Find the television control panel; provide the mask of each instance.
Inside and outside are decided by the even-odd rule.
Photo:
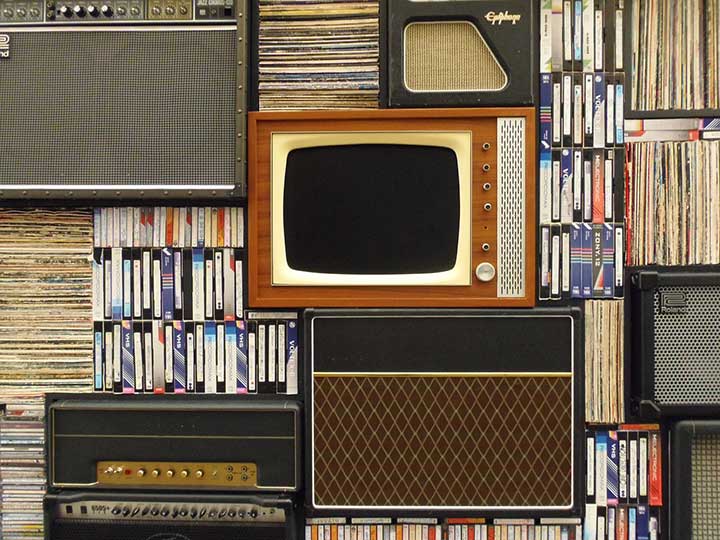
[[[0,25],[91,25],[136,22],[146,23],[163,22],[189,22],[232,21],[236,18],[234,0],[10,0],[0,0]]]

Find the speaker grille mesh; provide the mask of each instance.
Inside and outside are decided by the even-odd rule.
[[[720,318],[720,287],[660,287],[655,291],[654,302],[655,323],[654,330],[655,365],[654,370],[654,398],[658,403],[671,405],[694,404],[720,404],[720,361],[720,342],[717,338]],[[662,294],[676,294],[684,295],[687,308],[685,312],[675,313],[661,313]]]
[[[182,185],[234,184],[235,100],[235,32],[231,30],[112,31],[15,32],[11,34],[10,58],[0,62],[0,184],[138,185],[147,184]]]
[[[452,22],[412,23],[405,28],[405,84],[408,89],[414,91],[495,91],[503,88],[508,80],[506,75],[477,29],[470,22]]]
[[[314,471],[314,504],[321,506],[404,506],[413,507],[468,506],[482,507],[569,506],[572,501],[572,382],[570,377],[514,376],[485,377],[389,376],[316,376],[314,380]]]
[[[715,540],[720,537],[720,495],[720,435],[703,434],[694,436],[692,443],[692,540]]]
[[[525,271],[525,164],[525,118],[498,118],[498,175],[497,179],[498,197],[498,297],[523,297],[525,293],[524,281]]]

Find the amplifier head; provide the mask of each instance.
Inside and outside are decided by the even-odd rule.
[[[46,496],[44,502],[48,540],[223,540],[241,538],[263,540],[283,540],[294,538],[293,529],[295,525],[293,500],[287,498],[216,495],[197,493],[191,495],[181,494],[94,492],[65,492]]]
[[[300,487],[300,432],[299,407],[297,403],[223,399],[185,396],[182,401],[158,396],[132,396],[132,400],[113,395],[104,399],[92,396],[58,394],[47,396],[48,448],[48,483],[51,488],[66,488],[136,490],[160,489],[173,490],[293,491]]]
[[[313,512],[361,511],[457,511],[490,512],[494,515],[567,514],[577,510],[580,500],[582,426],[581,393],[576,366],[580,359],[578,312],[566,310],[472,311],[317,311],[307,313],[306,326],[308,378],[308,465],[307,500]]]
[[[246,0],[225,7],[211,6],[216,15],[212,24],[205,20],[209,5],[191,0],[148,0],[108,0],[96,5],[90,0],[74,0],[69,4],[52,1],[35,5],[34,0],[4,6],[0,4],[0,198],[66,198],[70,199],[127,198],[241,197],[245,189],[246,81],[247,77]],[[40,14],[32,20],[20,21],[16,12]]]
[[[682,538],[690,540],[708,540],[720,537],[720,525],[717,520],[720,513],[720,420],[686,420],[675,423],[671,431],[670,448],[670,497],[669,506],[671,538]]]
[[[533,105],[537,70],[535,55],[537,39],[536,21],[537,2],[524,0],[482,0],[443,2],[419,2],[415,0],[395,0],[388,2],[389,16],[388,30],[389,100],[391,106],[467,106],[490,105]]]
[[[631,275],[632,309],[632,387],[634,404],[642,415],[707,415],[720,413],[720,344],[716,338],[720,333],[720,273],[704,271],[677,272],[673,271],[641,271]]]

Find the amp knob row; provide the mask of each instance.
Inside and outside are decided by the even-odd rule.
[[[78,4],[71,7],[67,5],[62,5],[58,10],[59,14],[67,18],[71,18],[74,16],[81,18],[88,16],[96,18],[103,16],[109,18],[115,16],[115,10],[110,6],[105,4],[98,8],[94,5],[84,6]],[[137,7],[130,8],[131,15],[137,16],[141,13]],[[124,16],[126,12],[125,8],[119,7],[116,12],[120,16]]]

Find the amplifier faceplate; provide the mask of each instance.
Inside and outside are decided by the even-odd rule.
[[[142,487],[183,487],[187,488],[202,487],[224,487],[229,489],[238,488],[252,489],[257,488],[257,466],[253,463],[235,463],[227,462],[223,463],[197,462],[158,462],[100,461],[97,465],[97,473],[98,484],[103,487]]]

